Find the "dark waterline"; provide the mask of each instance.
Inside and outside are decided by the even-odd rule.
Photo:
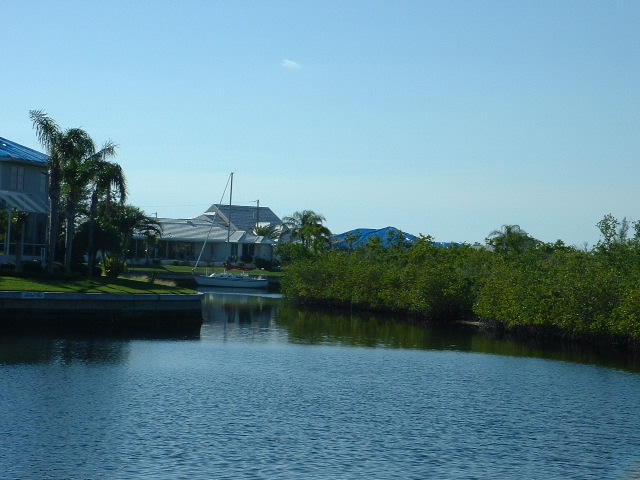
[[[0,336],[0,431],[3,447],[0,451],[0,478],[244,478],[248,479],[311,478],[327,479],[394,478],[626,479],[640,476],[640,374],[605,358],[572,352],[550,351],[473,333],[438,331],[369,316],[362,317],[298,310],[283,305],[274,297],[209,294],[205,303],[205,321],[199,339],[172,339]]]

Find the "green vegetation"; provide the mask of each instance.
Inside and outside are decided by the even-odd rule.
[[[295,211],[292,215],[283,218],[283,229],[280,235],[280,241],[276,248],[275,254],[285,263],[289,263],[295,259],[300,259],[304,258],[309,259],[313,258],[326,250],[330,243],[330,230],[323,223],[326,217],[311,210]]]
[[[102,269],[103,274],[115,277],[122,271],[124,258],[134,233],[139,233],[153,243],[152,239],[161,232],[159,224],[136,207],[125,205],[126,195],[126,180],[123,171],[119,165],[108,160],[116,155],[116,145],[108,140],[99,151],[87,132],[79,128],[62,129],[44,112],[32,109],[30,116],[39,141],[47,151],[49,172],[49,186],[48,191],[50,207],[48,218],[47,272],[53,273],[57,261],[64,260],[64,271],[69,272],[83,269],[90,276],[94,274],[94,261],[97,250],[103,251],[105,259]],[[86,269],[80,263],[85,254],[89,260]]]
[[[569,247],[560,242],[546,244],[534,239],[517,226],[506,226],[500,231],[493,232],[487,240],[489,248],[465,245],[447,248],[435,246],[430,237],[422,236],[413,244],[406,244],[397,237],[391,247],[383,247],[380,242],[372,242],[365,247],[351,251],[325,250],[314,255],[294,257],[286,267],[281,289],[288,298],[301,302],[415,313],[443,323],[472,318],[478,318],[485,322],[542,335],[551,333],[570,338],[583,336],[640,340],[640,221],[633,224],[635,236],[627,235],[631,224],[608,215],[598,225],[604,238],[590,251]]]

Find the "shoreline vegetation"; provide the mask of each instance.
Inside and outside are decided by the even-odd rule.
[[[401,232],[385,246],[377,240],[357,249],[340,250],[334,249],[320,250],[292,259],[286,267],[281,290],[286,299],[301,304],[410,314],[430,323],[445,326],[465,324],[521,338],[542,339],[591,344],[600,347],[640,351],[640,221],[633,224],[636,236],[628,237],[629,223],[607,215],[598,225],[604,237],[592,250],[578,250],[559,241],[553,244],[539,242],[517,226],[505,226],[487,239],[487,246],[471,245],[436,246],[430,236],[420,236],[413,244],[403,241]]]

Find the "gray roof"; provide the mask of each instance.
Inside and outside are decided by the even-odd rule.
[[[48,156],[35,150],[29,148],[6,139],[0,136],[0,159],[9,159],[29,162],[41,164],[46,164],[48,160]]]
[[[221,214],[225,222],[229,217],[229,212],[231,212],[231,222],[234,227],[241,230],[252,231],[258,219],[261,225],[267,224],[272,225],[282,225],[282,220],[268,207],[260,207],[248,206],[217,204],[213,204],[206,212]]]
[[[202,242],[206,240],[213,243],[222,243],[227,241],[228,229],[217,220],[216,221],[214,216],[205,214],[192,219],[181,219],[159,218],[158,221],[162,227],[162,231],[161,240],[193,242]],[[242,230],[232,229],[229,238],[230,243],[261,243],[272,244],[276,242],[264,237],[255,235]]]

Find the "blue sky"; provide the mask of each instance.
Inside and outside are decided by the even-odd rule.
[[[30,109],[43,109],[63,127],[84,127],[98,144],[110,139],[120,145],[117,160],[127,173],[131,203],[161,217],[192,218],[220,200],[229,172],[235,171],[234,203],[268,205],[281,217],[306,208],[323,214],[331,231],[394,226],[413,234],[429,234],[439,241],[483,242],[488,233],[506,224],[518,224],[535,237],[550,243],[558,239],[580,247],[598,241],[597,222],[606,214],[640,220],[640,2],[550,1],[259,1],[6,1],[2,5],[0,100],[0,135],[41,151],[27,114]]]

